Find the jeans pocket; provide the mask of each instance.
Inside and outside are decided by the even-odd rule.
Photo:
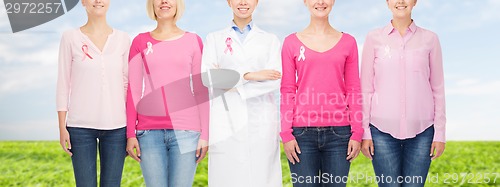
[[[331,133],[336,136],[340,138],[350,138],[352,134],[350,128],[342,127],[334,127],[332,128],[331,129]]]
[[[304,135],[307,130],[306,128],[293,128],[292,135],[295,137],[299,137],[303,135]]]
[[[150,130],[136,130],[136,138],[139,138],[144,136],[149,133]]]
[[[190,130],[182,130],[180,131],[186,133],[191,134],[202,134],[198,131]]]

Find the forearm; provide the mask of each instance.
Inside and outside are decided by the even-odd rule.
[[[66,119],[67,111],[58,111],[58,115],[59,129],[60,130],[66,129]]]

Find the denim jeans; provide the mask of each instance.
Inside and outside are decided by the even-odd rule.
[[[434,133],[434,127],[432,126],[427,129],[413,138],[405,139],[397,139],[386,133],[382,132],[372,125],[370,125],[370,129],[372,136],[374,147],[374,153],[372,162],[376,176],[380,179],[378,182],[379,187],[423,187],[428,173],[431,161],[430,150],[432,144]]]
[[[196,171],[197,164],[196,163],[197,158],[195,153],[200,135],[200,132],[185,130],[170,130],[165,129],[161,130],[138,130],[136,133],[141,152],[140,163],[146,186],[151,187],[191,187],[193,182]]]
[[[295,137],[302,153],[297,155],[300,160],[300,162],[294,165],[289,162],[293,186],[296,187],[315,187],[346,186],[347,179],[350,167],[350,162],[346,160],[348,145],[351,134],[351,130],[350,126],[333,126],[331,127],[312,127],[294,128],[292,133]]]
[[[97,149],[99,149],[100,165],[100,187],[116,187],[120,186],[125,157],[126,157],[126,127],[112,130],[102,130],[71,127],[66,127],[70,135],[72,158],[71,156],[73,166],[76,184],[77,187],[97,187],[97,171],[96,167]]]

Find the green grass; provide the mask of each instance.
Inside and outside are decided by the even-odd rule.
[[[57,142],[0,142],[0,187],[20,186],[24,187],[37,186],[75,186],[70,157],[63,152]],[[432,163],[430,170],[429,177],[426,186],[437,187],[448,186],[446,187],[467,186],[500,186],[500,142],[448,142],[445,153],[442,157]],[[351,183],[347,186],[377,186],[374,182],[367,182],[364,178],[374,176],[373,169],[369,160],[361,155],[351,164],[351,170],[350,177],[355,178],[363,175],[363,179],[358,179],[357,183]],[[127,157],[123,174],[122,186],[127,186],[135,187],[144,186],[139,164],[129,157]],[[194,185],[195,187],[207,186],[207,164],[206,159],[198,167]],[[284,187],[291,186],[291,179],[287,163],[282,153],[283,179]],[[431,179],[438,183],[431,183]],[[486,178],[491,178],[488,183]]]

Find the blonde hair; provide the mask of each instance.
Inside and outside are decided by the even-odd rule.
[[[177,21],[181,18],[185,10],[185,5],[184,0],[176,0],[176,5],[177,3],[176,9],[176,13],[174,16],[174,20]],[[154,10],[154,0],[147,0],[146,4],[146,8],[147,14],[149,18],[156,21],[157,19],[157,17]]]

